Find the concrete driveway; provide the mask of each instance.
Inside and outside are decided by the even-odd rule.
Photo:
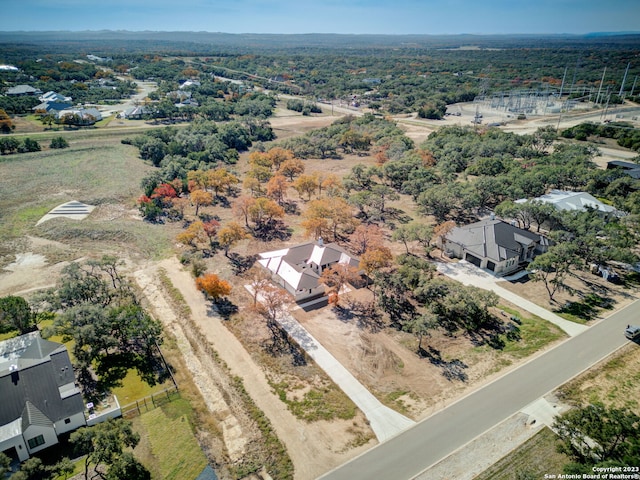
[[[287,311],[282,311],[278,316],[277,321],[282,327],[328,375],[356,405],[366,416],[374,433],[379,441],[383,442],[395,436],[416,423],[412,420],[384,405],[372,394],[325,348]],[[253,296],[253,289],[247,285],[247,289]],[[263,301],[259,294],[256,300]]]
[[[463,260],[455,263],[438,263],[437,267],[438,271],[449,277],[466,285],[474,286],[495,292],[500,297],[554,324],[560,328],[570,336],[574,336],[579,334],[588,329],[588,327],[565,319],[531,302],[500,286],[499,284],[507,280],[500,278],[494,276],[477,267],[469,262]]]

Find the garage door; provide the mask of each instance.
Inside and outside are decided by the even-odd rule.
[[[483,261],[479,258],[469,253],[466,253],[465,258],[465,260],[473,264],[478,267],[480,267],[482,262]]]

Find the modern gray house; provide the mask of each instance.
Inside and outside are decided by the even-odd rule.
[[[21,461],[28,459],[32,454],[59,443],[59,436],[87,425],[91,426],[109,419],[121,416],[121,410],[116,397],[112,396],[112,405],[102,405],[95,408],[91,402],[85,405],[80,390],[76,384],[73,368],[65,345],[43,339],[37,331],[0,342],[0,451]]]
[[[442,241],[441,247],[447,256],[466,260],[480,268],[486,269],[498,275],[506,275],[521,269],[523,265],[531,261],[536,255],[547,251],[549,244],[548,239],[542,235],[525,230],[500,220],[484,220],[468,225],[454,228]]]

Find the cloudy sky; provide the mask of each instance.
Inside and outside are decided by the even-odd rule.
[[[0,0],[0,31],[35,30],[64,30],[199,31],[234,33],[314,33],[447,34],[470,33],[496,34],[515,33],[574,33],[640,31],[640,0],[167,0]]]

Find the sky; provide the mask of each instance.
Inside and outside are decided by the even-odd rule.
[[[163,31],[201,31],[231,33],[332,33],[355,34],[510,34],[514,33],[535,34],[640,31],[640,0],[0,0],[0,31],[96,30]]]

